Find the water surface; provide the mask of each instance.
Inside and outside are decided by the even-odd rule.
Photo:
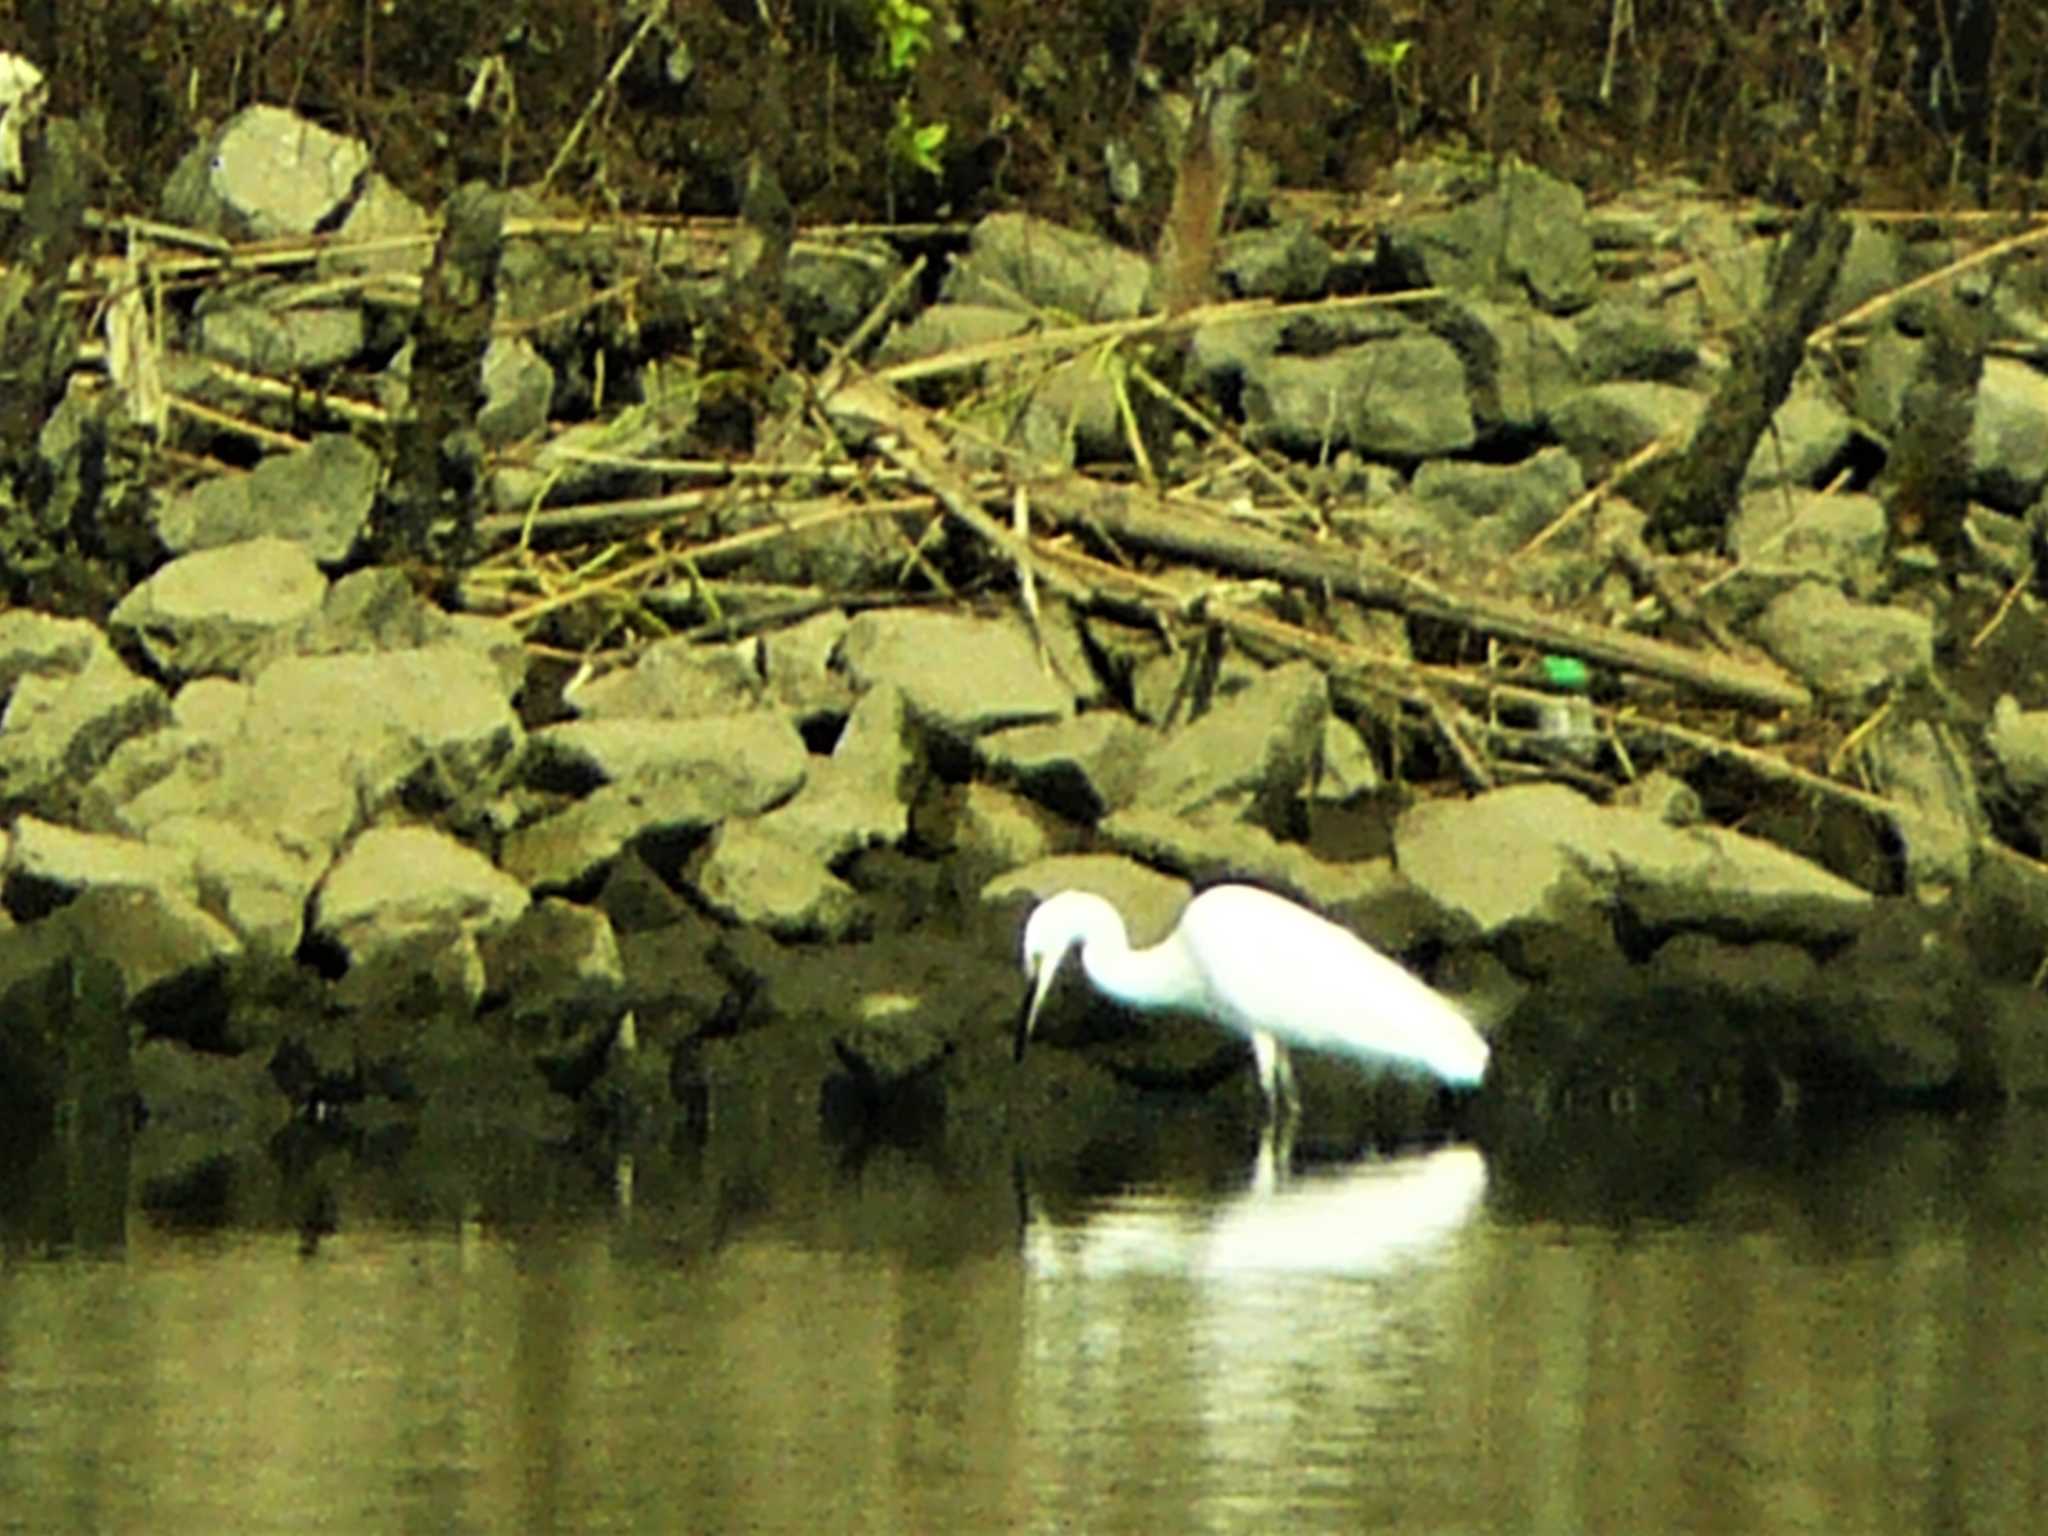
[[[61,1147],[0,1194],[0,1530],[334,1530],[1990,1532],[2039,1528],[2048,1456],[2048,1118],[2020,1110],[1979,1122],[1908,1118],[1853,1125],[1602,1122],[1296,1169],[1265,1185],[1251,1161],[1214,1146],[1199,1110],[1134,1127],[1129,1145],[1079,1149],[1064,1167],[935,1148],[846,1151],[741,1128],[626,1160],[472,1146],[393,1166],[351,1151],[212,1169],[79,1218],[48,1194],[66,1180]]]

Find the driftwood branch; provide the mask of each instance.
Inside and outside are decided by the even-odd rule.
[[[1120,542],[1243,575],[1265,577],[1312,589],[1335,591],[1363,604],[1439,621],[1613,668],[1665,679],[1705,695],[1760,709],[1803,708],[1812,702],[1807,689],[1765,664],[1698,653],[1655,639],[1600,628],[1497,599],[1455,594],[1354,551],[1295,543],[1204,511],[1133,490],[1069,481],[1046,481],[1030,487],[1033,508],[1042,519],[1070,526],[1098,529]]]

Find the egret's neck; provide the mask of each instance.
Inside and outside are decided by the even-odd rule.
[[[1200,978],[1178,938],[1172,937],[1149,948],[1133,949],[1122,934],[1099,936],[1082,946],[1081,959],[1090,981],[1101,992],[1130,1007],[1148,1011],[1193,1006],[1200,997]]]

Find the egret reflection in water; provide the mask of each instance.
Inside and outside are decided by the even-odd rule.
[[[1082,1221],[1059,1224],[1034,1213],[1023,1236],[1026,1262],[1035,1274],[1065,1278],[1172,1272],[1207,1279],[1285,1275],[1380,1277],[1429,1260],[1452,1242],[1480,1211],[1486,1187],[1486,1159],[1476,1148],[1461,1145],[1309,1172],[1270,1189],[1255,1178],[1250,1188],[1223,1199],[1151,1192],[1126,1195],[1091,1208]]]

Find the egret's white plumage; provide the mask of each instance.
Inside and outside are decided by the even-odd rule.
[[[1066,890],[1045,900],[1033,911],[1024,931],[1023,960],[1030,986],[1015,1045],[1020,1060],[1061,961],[1076,946],[1090,983],[1109,997],[1142,1010],[1178,1010],[1197,1014],[1249,1036],[1269,1108],[1294,1095],[1285,1047],[1296,1046],[1425,1072],[1454,1087],[1479,1084],[1489,1063],[1489,1046],[1449,1000],[1345,929],[1286,899],[1255,887],[1222,884],[1195,895],[1166,940],[1134,951],[1115,906],[1093,893]]]

